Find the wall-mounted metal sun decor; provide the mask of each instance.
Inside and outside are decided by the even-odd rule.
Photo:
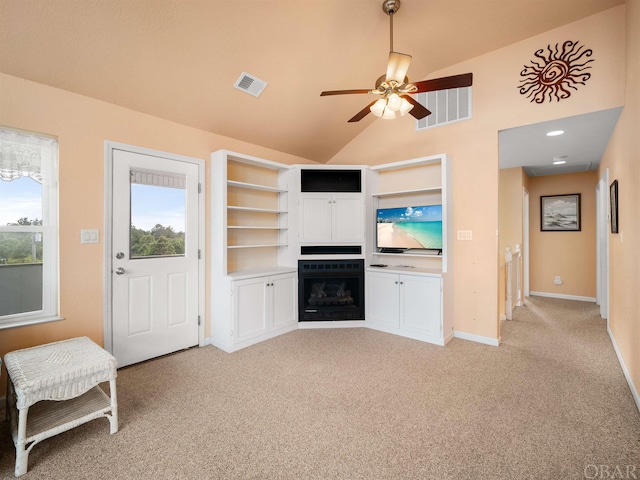
[[[536,58],[531,60],[530,65],[525,65],[520,74],[521,78],[519,89],[521,94],[529,98],[531,102],[542,103],[546,100],[552,102],[554,97],[558,101],[567,98],[571,95],[570,89],[577,90],[577,85],[583,85],[592,75],[584,71],[592,68],[589,64],[595,60],[590,58],[593,53],[592,49],[587,49],[578,42],[566,41],[560,47],[557,43],[554,49],[548,44],[545,54],[545,49],[539,49],[533,54]]]

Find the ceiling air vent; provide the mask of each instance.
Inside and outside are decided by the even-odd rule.
[[[583,164],[569,165],[535,166],[525,166],[524,169],[528,176],[542,176],[560,174],[586,172],[592,170],[594,166],[590,163]]]
[[[243,72],[238,79],[234,85],[234,87],[252,95],[258,97],[263,90],[267,85],[267,83],[250,74]]]

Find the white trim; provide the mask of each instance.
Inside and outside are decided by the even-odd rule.
[[[523,296],[522,300],[524,306],[524,298],[530,295],[530,228],[529,224],[530,218],[530,198],[529,191],[523,187]]]
[[[24,326],[41,324],[46,323],[57,321],[64,320],[64,318],[56,315],[44,315],[40,316],[36,315],[28,315],[21,317],[17,317],[9,321],[4,322],[0,324],[0,330]]]
[[[299,322],[297,328],[300,329],[315,329],[338,328],[348,328],[367,327],[364,320],[348,320],[346,321],[338,321],[340,322],[332,321],[305,321]]]
[[[610,237],[609,230],[609,203],[610,199],[609,192],[609,169],[606,168],[596,187],[596,221],[597,275],[597,302],[600,306],[600,317],[607,319],[607,327],[609,327],[608,316],[609,318],[609,303],[610,299],[609,284],[609,241]]]
[[[388,171],[400,169],[415,166],[441,162],[443,158],[449,158],[444,154],[438,154],[434,155],[426,156],[407,160],[372,166],[367,167],[373,171]]]
[[[622,369],[628,384],[637,407],[640,412],[640,396],[633,382],[620,351],[618,347],[614,336],[610,328],[607,326],[607,331]]]
[[[465,340],[473,341],[479,343],[486,344],[492,346],[499,346],[502,339],[498,338],[497,339],[478,335],[472,334],[465,332],[454,330],[454,338],[459,338]]]
[[[542,292],[535,291],[531,291],[530,294],[532,296],[539,296],[543,297],[564,299],[571,300],[590,302],[595,303],[597,298],[591,297],[573,295],[561,294]]]
[[[200,318],[200,324],[198,330],[198,345],[201,347],[206,345],[205,332],[205,267],[206,263],[205,234],[206,223],[205,218],[205,161],[202,159],[109,141],[105,142],[105,172],[104,193],[105,197],[104,212],[104,258],[103,262],[104,282],[103,322],[104,330],[104,348],[111,353],[113,352],[112,325],[112,278],[111,274],[112,266],[112,231],[113,215],[112,211],[113,163],[113,150],[120,150],[194,164],[198,165],[198,182],[201,188],[198,198],[199,216],[198,220],[199,230],[198,246],[201,255],[198,264],[199,293],[198,307]]]
[[[503,314],[499,316],[499,321],[506,321],[507,319],[506,315],[504,314]]]
[[[296,324],[285,328],[272,331],[264,335],[257,336],[241,342],[235,343],[227,343],[211,338],[211,345],[227,353],[231,353],[276,337],[297,330],[298,326]]]

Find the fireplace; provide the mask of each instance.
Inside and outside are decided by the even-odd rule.
[[[351,260],[302,260],[298,261],[299,293],[299,321],[331,321],[364,320],[364,262],[361,258]]]

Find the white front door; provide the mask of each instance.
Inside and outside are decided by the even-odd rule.
[[[198,164],[152,155],[114,149],[112,159],[112,216],[111,272],[112,292],[112,349],[120,367],[125,366],[196,345],[199,340],[199,233]]]

